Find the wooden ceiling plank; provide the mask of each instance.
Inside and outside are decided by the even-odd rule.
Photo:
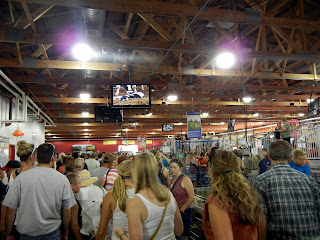
[[[256,53],[259,49],[261,36],[262,31],[262,27],[260,26],[257,37],[256,42],[255,49]],[[252,64],[251,72],[253,75],[254,71],[256,62],[256,58],[254,58]]]
[[[129,29],[130,25],[133,15],[133,13],[128,13],[128,15],[125,27],[124,30],[124,32],[127,36]]]
[[[153,16],[149,14],[138,13],[139,16],[147,23],[167,41],[170,42],[174,41],[174,38],[165,30],[157,23],[155,21],[153,18]]]
[[[27,1],[26,0],[22,0],[21,3],[22,6],[24,10],[26,16],[29,22],[33,32],[36,33],[37,33],[37,29],[32,17],[30,10],[27,4]]]
[[[43,50],[46,50],[44,51],[48,50],[51,46],[52,48],[52,44],[39,44],[38,47],[39,45],[38,51],[37,49],[31,56],[37,58],[41,56],[44,52]],[[41,47],[39,46],[41,45],[45,46],[44,47],[44,49]]]
[[[16,45],[18,57],[20,64],[22,64],[22,60],[20,48],[19,43],[16,43]]]
[[[53,5],[42,5],[30,15],[32,19],[34,23],[35,22],[48,12],[50,10],[55,6]],[[16,25],[17,28],[26,29],[30,26],[30,20],[29,22],[28,18],[22,18],[18,25]]]
[[[113,71],[121,71],[128,72],[128,67],[121,64],[110,63],[92,62],[65,61],[56,60],[37,60],[36,65],[29,67],[32,68],[40,68],[63,69],[88,69],[92,70]],[[274,79],[276,78],[281,79],[304,80],[313,80],[313,74],[295,74],[287,73],[283,74],[275,73],[266,74],[263,72],[255,72],[252,76],[251,72],[244,72],[244,77],[249,77],[267,79]],[[169,66],[165,66],[161,65],[156,69],[151,69],[145,65],[132,64],[131,66],[133,72],[144,72],[148,73],[152,72],[156,73],[179,74],[179,72],[174,68]],[[239,71],[215,70],[215,76],[230,77],[241,77],[243,72]],[[0,58],[0,65],[7,67],[26,67],[19,64],[18,60],[12,59]],[[192,75],[213,76],[212,69],[194,69],[194,73],[185,73],[183,67],[181,74],[186,75]]]
[[[146,13],[162,15],[185,16],[196,16],[198,12],[198,8],[192,5],[174,4],[170,3],[138,0],[134,1],[128,0],[107,0],[109,1],[101,0],[92,1],[86,0],[70,1],[60,0],[26,0],[29,3],[43,4],[79,8],[87,7],[85,8],[102,9],[116,12],[139,13]],[[199,14],[198,19],[205,20],[213,20],[238,23],[243,24],[254,25],[257,23],[255,22],[247,20],[244,12],[236,10],[229,10],[210,7],[206,11]],[[278,27],[281,28],[293,28],[320,31],[320,22],[275,17],[261,16],[261,25]],[[13,0],[20,2],[24,0]]]
[[[273,27],[272,28],[286,43],[293,48],[294,48],[297,53],[301,53],[303,52],[301,47],[298,45],[287,36],[283,30]]]
[[[15,21],[14,15],[13,12],[13,6],[11,1],[9,0],[8,3],[9,10],[11,22],[14,23]]]

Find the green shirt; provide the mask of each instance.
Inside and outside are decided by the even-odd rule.
[[[179,159],[183,161],[184,161],[184,153],[178,153],[178,157],[177,155],[178,159]]]
[[[290,124],[286,122],[283,127],[283,129],[286,128],[286,131],[284,131],[282,136],[284,137],[282,138],[289,138],[290,136]]]

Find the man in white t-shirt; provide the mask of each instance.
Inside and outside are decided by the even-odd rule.
[[[98,154],[97,153],[93,153],[89,155],[89,159],[85,160],[85,162],[88,168],[88,172],[89,171],[91,176],[93,176],[93,173],[95,169],[100,167],[100,164],[97,159],[98,158]]]
[[[62,222],[62,237],[67,239],[69,226],[71,218],[71,207],[76,203],[69,183],[67,178],[58,172],[53,168],[55,149],[53,145],[49,143],[43,143],[37,149],[37,157],[38,163],[37,167],[21,173],[16,177],[5,198],[3,203],[7,208],[6,228],[7,240],[14,239],[12,232],[14,221],[16,219],[16,228],[20,235],[20,240],[29,239],[48,239],[57,240],[61,239],[60,230],[60,226]]]

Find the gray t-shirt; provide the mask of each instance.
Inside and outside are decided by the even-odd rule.
[[[98,177],[98,180],[93,184],[99,187],[101,182],[103,177],[109,169],[105,167],[101,167],[96,169],[93,171],[92,177]]]
[[[20,174],[16,177],[5,198],[3,204],[9,208],[17,209],[16,220],[17,223],[16,228],[20,234],[26,234],[32,236],[38,236],[50,233],[57,229],[61,224],[61,213],[62,209],[69,209],[76,203],[69,181],[65,176],[51,168],[43,167],[37,167]]]

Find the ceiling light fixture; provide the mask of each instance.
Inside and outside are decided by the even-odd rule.
[[[153,113],[149,113],[145,115],[148,117],[153,115],[151,114]]]
[[[50,135],[48,136],[53,135],[51,133],[47,133],[47,135]]]
[[[253,115],[252,113],[253,117],[258,117],[259,115],[259,113],[253,113]]]
[[[252,98],[249,96],[245,96],[244,98],[243,96],[243,101],[246,103],[248,103],[252,101]]]
[[[229,52],[225,52],[220,54],[216,57],[216,63],[219,68],[226,69],[230,68],[234,65],[235,61],[235,55]]]
[[[205,112],[203,113],[202,114],[203,117],[208,117],[209,115],[209,113]]]
[[[179,122],[178,125],[183,125],[183,123],[181,122]]]
[[[88,126],[88,123],[83,123],[84,126]]]
[[[226,123],[224,122],[220,122],[221,125],[224,125]]]
[[[88,117],[89,116],[89,112],[82,112],[82,116],[84,117]]]
[[[153,134],[155,134],[155,132],[150,133]]]
[[[81,95],[80,93],[80,98],[84,101],[88,101],[86,100],[90,99],[90,94],[84,93],[82,93]]]
[[[128,132],[129,129],[127,128],[125,129],[123,130],[127,132]]]
[[[88,61],[93,57],[93,52],[91,48],[86,44],[82,43],[80,43],[76,45],[72,48],[72,53],[74,57],[78,60],[83,62]]]
[[[88,131],[88,129],[84,129],[84,131]]]
[[[302,113],[297,114],[301,117],[302,117],[306,114]]]
[[[308,102],[306,103],[314,102],[314,99],[307,98],[309,99],[305,100]]]
[[[166,98],[170,101],[176,101],[178,99],[177,95],[170,95]]]

